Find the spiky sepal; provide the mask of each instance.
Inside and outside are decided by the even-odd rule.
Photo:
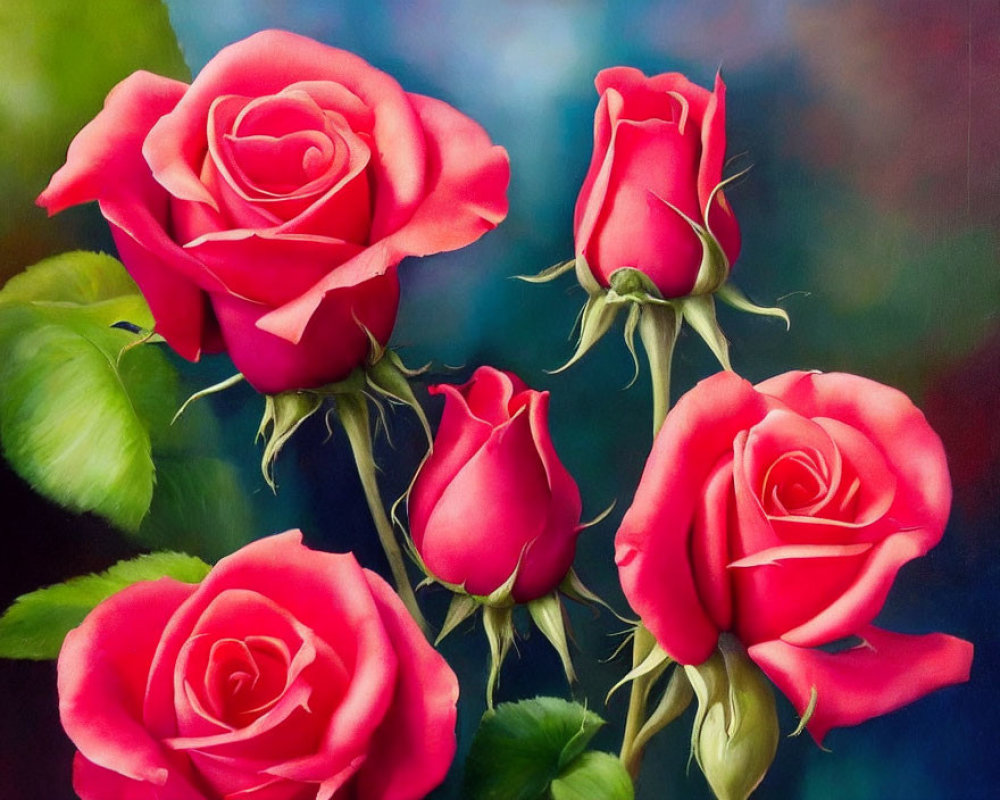
[[[486,688],[487,705],[493,708],[493,694],[499,681],[500,669],[517,635],[514,619],[514,610],[522,604],[527,610],[529,618],[555,649],[559,657],[568,682],[576,682],[576,676],[569,648],[571,637],[568,617],[563,600],[564,596],[581,603],[602,605],[611,610],[607,603],[587,588],[571,568],[558,588],[543,596],[521,604],[514,599],[512,592],[520,567],[520,562],[507,581],[488,595],[476,595],[468,593],[463,585],[451,584],[436,578],[427,568],[409,537],[406,538],[408,550],[412,559],[427,577],[420,585],[439,584],[448,589],[453,596],[440,631],[435,642],[435,647],[458,627],[482,610],[484,631],[490,644],[491,662]]]
[[[588,297],[578,317],[579,330],[573,354],[556,372],[561,372],[582,359],[611,328],[620,313],[625,312],[624,340],[638,371],[634,334],[639,331],[654,373],[663,371],[662,365],[669,367],[670,356],[682,322],[686,321],[707,344],[724,369],[731,370],[727,340],[716,319],[715,298],[740,311],[783,319],[787,328],[790,324],[787,313],[782,308],[757,306],[729,281],[730,265],[724,251],[710,231],[678,211],[699,238],[703,248],[703,254],[697,277],[690,293],[680,298],[664,298],[648,276],[639,269],[626,266],[611,273],[608,287],[602,287],[596,280],[582,255],[573,260],[560,263],[533,276],[517,276],[524,280],[535,283],[549,282],[574,269],[579,283],[587,292]],[[660,381],[664,376],[653,374],[654,381]],[[656,350],[649,350],[650,342],[655,343]]]
[[[367,406],[370,401],[378,415],[379,422],[386,428],[386,415],[385,404],[406,406],[415,412],[426,435],[429,449],[431,441],[431,429],[425,414],[410,386],[409,379],[422,373],[426,369],[414,370],[408,369],[397,354],[372,340],[368,359],[341,381],[310,389],[286,392],[275,395],[265,395],[265,410],[258,432],[258,438],[264,438],[265,446],[261,466],[264,477],[270,487],[275,490],[274,463],[282,448],[304,421],[325,406],[327,423],[335,416],[344,424],[346,415],[364,405],[367,425]],[[198,393],[190,399],[195,399],[204,393]]]
[[[688,706],[693,696],[690,684],[683,669],[662,649],[645,626],[640,621],[634,627],[621,649],[632,643],[632,669],[609,691],[606,701],[620,688],[631,683],[631,689],[620,758],[626,769],[633,778],[637,775],[644,750],[651,737],[680,716]],[[647,708],[653,691],[661,681],[670,677],[653,711],[647,715]]]

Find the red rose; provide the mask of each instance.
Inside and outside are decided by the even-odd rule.
[[[418,800],[442,780],[454,756],[457,685],[455,674],[425,640],[397,597],[380,577],[360,567],[352,555],[315,552],[303,546],[298,530],[255,542],[219,562],[199,586],[168,579],[137,583],[102,602],[66,639],[57,664],[61,721],[77,748],[73,786],[84,800],[155,798],[174,800],[330,800]]]
[[[445,406],[432,451],[419,471],[409,495],[408,510],[411,538],[427,569],[436,579],[463,586],[469,594],[486,595],[501,587],[521,564],[511,595],[516,602],[527,602],[553,591],[566,575],[573,561],[581,511],[581,500],[576,484],[558,458],[547,427],[548,393],[529,389],[517,376],[488,367],[480,367],[464,386],[442,385],[430,387],[429,392],[445,394]]]
[[[949,513],[951,490],[943,447],[923,416],[901,392],[855,375],[792,372],[753,386],[729,372],[710,377],[680,399],[660,430],[637,491],[616,538],[616,556],[626,597],[665,651],[683,664],[699,664],[709,658],[721,631],[733,631],[753,659],[803,714],[815,689],[817,702],[808,728],[819,742],[830,727],[854,724],[902,706],[943,685],[967,680],[972,656],[970,643],[942,634],[914,636],[880,630],[870,624],[882,606],[899,568],[939,542]],[[845,649],[849,636],[863,640],[862,645]],[[832,644],[837,652],[817,648]]]
[[[676,72],[647,77],[634,68],[618,67],[601,71],[594,82],[601,96],[595,117],[593,158],[576,204],[574,221],[576,256],[584,259],[598,282],[607,288],[611,274],[622,267],[636,268],[647,275],[666,298],[680,298],[692,293],[703,259],[705,246],[691,222],[706,229],[717,240],[731,267],[741,249],[738,222],[719,187],[725,154],[725,85],[718,75],[713,93],[694,84]]]
[[[158,331],[182,356],[194,360],[204,351],[227,349],[236,366],[259,391],[271,393],[316,386],[343,378],[366,357],[369,343],[364,328],[385,344],[395,321],[399,289],[394,267],[405,257],[455,249],[470,243],[504,219],[509,166],[505,150],[492,145],[480,126],[442,101],[403,91],[394,79],[354,55],[287,32],[265,31],[226,48],[207,64],[191,85],[143,72],[134,73],[110,92],[103,111],[72,141],[67,160],[37,201],[51,213],[95,198],[110,223],[120,256],[150,304]]]

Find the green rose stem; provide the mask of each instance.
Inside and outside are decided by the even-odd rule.
[[[657,721],[655,730],[647,724],[646,709],[651,687],[669,665],[669,660],[646,627],[639,621],[634,631],[632,649],[632,682],[624,733],[619,758],[634,781],[638,775],[645,746],[652,733],[663,727],[678,714],[671,714],[668,719]],[[638,314],[637,326],[650,369],[653,400],[653,435],[655,439],[667,415],[670,403],[670,376],[673,353],[683,314],[671,304],[647,302],[634,304],[629,315]]]
[[[624,734],[619,758],[634,781],[638,775],[644,748],[637,746],[637,737],[644,724],[646,705],[653,677],[649,672],[635,678],[632,683]],[[634,632],[632,662],[633,670],[638,670],[655,647],[655,639],[640,621]]]
[[[650,370],[653,399],[653,430],[654,440],[669,411],[672,356],[680,326],[680,314],[671,306],[650,305],[638,306],[640,315],[638,324],[640,339],[646,353]]]
[[[336,413],[349,439],[367,503],[374,521],[379,539],[389,565],[397,591],[406,607],[426,635],[429,631],[429,627],[419,608],[406,568],[402,552],[395,538],[393,527],[386,513],[378,487],[370,430],[369,413],[365,396],[360,393],[337,394],[335,401]]]

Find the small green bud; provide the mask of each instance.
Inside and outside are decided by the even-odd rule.
[[[774,697],[770,684],[740,645],[729,637],[722,637],[718,651],[703,665],[685,668],[700,704],[692,733],[692,746],[694,754],[718,800],[746,800],[763,779],[775,756],[779,737],[779,730]]]

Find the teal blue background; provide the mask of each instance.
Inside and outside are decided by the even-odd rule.
[[[430,2],[225,1],[170,0],[168,9],[187,62],[194,73],[222,46],[264,27],[284,27],[353,51],[395,76],[406,89],[440,97],[481,122],[512,157],[511,211],[504,225],[464,251],[402,264],[403,301],[393,341],[409,364],[434,363],[426,382],[461,380],[482,362],[516,371],[533,386],[552,391],[551,422],[557,449],[580,485],[587,517],[618,501],[610,519],[581,536],[577,569],[585,581],[624,611],[612,560],[614,530],[629,502],[650,444],[648,375],[626,390],[632,364],[618,335],[609,335],[584,361],[562,375],[547,374],[572,352],[568,334],[584,296],[569,277],[541,287],[510,280],[572,256],[572,205],[590,159],[596,71],[625,63],[651,73],[678,70],[707,87],[720,67],[728,84],[729,172],[752,167],[728,195],[742,224],[744,247],[733,280],[758,303],[783,305],[793,320],[789,334],[778,321],[721,312],[737,371],[754,381],[790,369],[848,370],[900,387],[922,407],[946,443],[956,494],[951,522],[941,546],[903,569],[877,623],[904,632],[945,631],[974,641],[977,651],[970,684],[945,689],[889,716],[829,734],[824,753],[806,737],[782,740],[774,766],[755,798],[983,798],[997,796],[997,612],[1000,595],[1000,340],[998,247],[1000,188],[1000,6],[985,0],[771,0]],[[258,520],[252,537],[300,526],[315,547],[354,550],[365,565],[383,568],[342,434],[325,443],[322,423],[309,424],[278,461],[279,495],[272,496],[260,478],[252,438],[263,402],[247,388],[211,400]],[[98,521],[52,509],[5,471],[4,598],[104,565],[137,548]],[[52,665],[4,664],[4,703],[0,705],[0,780],[5,798],[69,798],[70,747],[57,725]],[[18,228],[1,228],[5,275],[50,252],[72,247],[111,248],[96,209],[73,211],[51,222],[28,204],[45,180],[16,170],[31,153],[7,151],[0,176]],[[611,720],[597,746],[617,749],[624,712],[624,693],[604,707],[604,692],[627,669],[623,658],[609,663],[619,622],[576,608],[577,668],[585,680],[572,693]],[[637,792],[640,799],[710,797],[697,768],[686,771],[690,715],[653,741]],[[499,700],[544,693],[568,696],[555,656],[537,633],[521,643],[503,673]],[[466,748],[483,705],[486,647],[480,632],[467,624],[442,649],[462,676],[460,747]],[[410,415],[399,413],[390,420],[394,447],[378,441],[385,496],[399,495],[420,459],[420,434]],[[716,369],[703,344],[687,333],[678,346],[674,396]],[[220,356],[195,366],[176,361],[194,389],[229,375],[232,367]],[[8,113],[29,95],[8,76],[0,109]],[[17,32],[26,52],[42,51],[45,25]],[[458,767],[435,798],[460,798]],[[121,72],[79,113],[75,128],[95,113],[104,94]],[[432,590],[426,597],[432,616],[439,621],[447,599]],[[794,711],[779,697],[783,731],[794,729]],[[425,403],[433,417],[441,412],[437,398]],[[61,14],[37,3],[39,16]]]

